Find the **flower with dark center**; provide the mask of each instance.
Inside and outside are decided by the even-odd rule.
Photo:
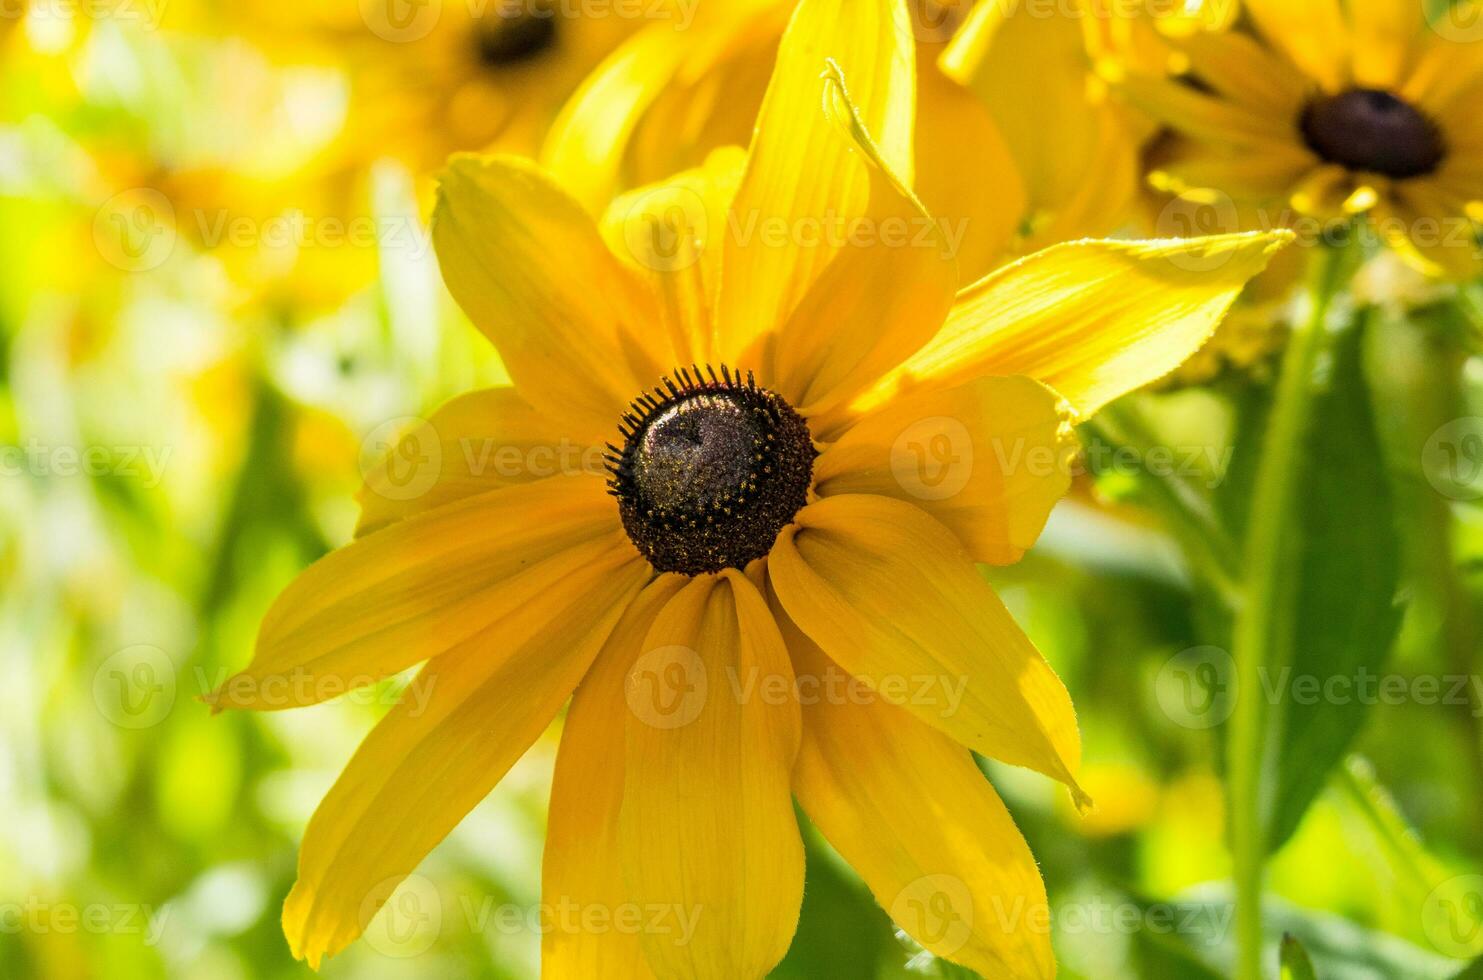
[[[806,421],[779,396],[757,385],[750,371],[745,380],[722,365],[719,377],[712,367],[679,370],[660,387],[637,398],[621,424],[624,447],[609,446],[610,492],[618,499],[623,525],[632,541],[657,570],[692,575],[739,568],[768,553],[779,533],[806,503],[816,453]]]
[[[1167,126],[1170,136],[1145,160],[1149,185],[1176,198],[1168,216],[1180,216],[1186,203],[1213,214],[1202,202],[1223,198],[1240,206],[1235,214],[1285,216],[1282,220],[1365,219],[1400,259],[1428,276],[1468,281],[1483,273],[1483,224],[1476,220],[1483,197],[1483,154],[1475,95],[1483,81],[1483,62],[1470,56],[1473,45],[1428,29],[1425,5],[1416,0],[1388,0],[1373,6],[1329,0],[1246,0],[1241,20],[1227,31],[1195,31],[1170,43],[1188,60],[1178,77],[1163,77],[1136,63],[1103,65],[1103,72],[1125,98]]]
[[[1418,109],[1388,91],[1357,88],[1336,95],[1317,98],[1306,106],[1300,119],[1301,132],[1309,147],[1323,159],[1353,170],[1371,172],[1398,179],[1422,176],[1435,170],[1443,159],[1445,150],[1437,127]]]
[[[477,21],[475,41],[478,61],[488,68],[502,68],[531,61],[554,46],[558,37],[556,12],[547,5],[540,3],[523,3],[513,8],[502,7]]]

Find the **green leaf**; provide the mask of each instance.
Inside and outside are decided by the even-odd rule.
[[[1269,699],[1276,790],[1267,820],[1269,850],[1275,851],[1288,839],[1363,725],[1402,616],[1395,600],[1401,566],[1394,508],[1362,361],[1364,320],[1335,338],[1326,386],[1315,395],[1298,484],[1290,580],[1283,593],[1293,597],[1284,635],[1277,638],[1281,667],[1267,672],[1259,696]]]
[[[1313,965],[1302,945],[1294,936],[1288,934],[1283,937],[1281,948],[1281,980],[1317,980]]]

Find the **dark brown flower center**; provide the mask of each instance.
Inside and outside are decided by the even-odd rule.
[[[1436,125],[1414,106],[1387,91],[1358,88],[1337,95],[1319,97],[1307,103],[1300,120],[1301,131],[1309,147],[1326,161],[1354,170],[1371,172],[1399,179],[1421,176],[1434,171],[1444,157],[1445,147]]]
[[[749,372],[745,380],[722,365],[720,376],[710,367],[679,371],[659,388],[636,399],[620,425],[623,447],[609,446],[610,492],[617,498],[623,525],[633,543],[659,571],[695,575],[744,566],[769,552],[779,533],[806,503],[816,453],[806,421],[777,394],[757,386]]]
[[[519,0],[515,3],[501,3],[478,20],[475,26],[476,57],[487,68],[502,68],[531,61],[555,45],[557,41],[557,12],[548,0]]]

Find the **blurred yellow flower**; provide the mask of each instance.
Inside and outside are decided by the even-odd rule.
[[[804,862],[792,796],[903,929],[932,951],[995,976],[1046,978],[1055,973],[1048,933],[970,914],[1006,901],[1044,910],[1046,897],[1032,854],[969,749],[1076,785],[1081,740],[1066,690],[973,564],[1018,561],[1069,484],[1070,418],[1167,372],[1203,342],[1235,295],[1287,238],[1281,233],[1167,243],[1083,242],[1035,254],[957,293],[958,267],[941,228],[906,187],[912,165],[914,69],[905,7],[890,0],[804,0],[784,38],[750,149],[724,148],[676,179],[619,199],[599,224],[540,167],[514,156],[456,156],[441,183],[433,236],[451,293],[502,354],[514,387],[471,392],[442,407],[366,478],[358,540],[304,571],[265,616],[252,663],[210,697],[215,708],[275,709],[313,703],[428,660],[404,698],[369,736],[309,823],[283,923],[294,953],[314,965],[352,942],[396,886],[499,780],[574,692],[554,776],[544,873],[545,909],[674,911],[685,928],[596,929],[555,912],[542,949],[545,976],[761,977],[783,957],[796,927]],[[951,930],[922,921],[922,908],[950,909]]]
[[[1429,274],[1469,278],[1481,270],[1477,223],[1483,219],[1483,131],[1475,105],[1483,89],[1483,48],[1468,36],[1468,18],[1455,11],[1430,24],[1420,0],[1373,0],[1341,6],[1339,0],[1247,0],[1250,29],[1194,34],[1175,43],[1189,57],[1189,80],[1167,80],[1128,67],[1113,72],[1120,92],[1176,132],[1155,163],[1151,179],[1176,193],[1209,189],[1221,194],[1243,227],[1290,225],[1301,216],[1329,220],[1363,213],[1396,251]]]

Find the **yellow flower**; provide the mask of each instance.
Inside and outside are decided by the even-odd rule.
[[[592,68],[632,32],[647,25],[674,31],[683,14],[666,0],[590,5],[570,0],[488,0],[482,3],[429,2],[425,0],[364,0],[358,4],[329,0],[292,4],[264,0],[248,7],[244,16],[263,29],[263,45],[291,60],[323,60],[345,70],[350,78],[349,110],[338,161],[347,165],[364,165],[386,157],[400,158],[419,174],[441,166],[450,153],[465,150],[534,151],[562,103]],[[299,39],[301,50],[285,44],[284,37]]]
[[[607,922],[664,909],[693,928],[592,928],[593,916],[553,915],[542,941],[546,977],[762,977],[785,953],[798,920],[804,863],[793,798],[904,929],[930,950],[994,976],[1041,978],[1054,974],[1042,884],[1029,849],[969,750],[1062,780],[1078,800],[1079,733],[1067,691],[974,566],[1019,559],[1068,485],[1069,419],[1168,372],[1206,339],[1235,294],[1287,237],[1283,233],[1161,243],[1080,242],[1033,255],[957,292],[957,267],[943,232],[906,188],[912,168],[914,67],[905,8],[889,0],[804,0],[785,36],[750,149],[724,148],[676,179],[617,200],[600,224],[538,166],[516,157],[455,157],[442,181],[433,234],[449,289],[502,355],[514,387],[471,392],[442,407],[368,478],[358,539],[314,565],[285,591],[264,620],[252,664],[211,696],[215,707],[267,709],[307,704],[427,661],[408,696],[373,730],[309,823],[283,923],[294,953],[315,965],[352,941],[387,895],[499,780],[571,697],[555,771],[543,877],[544,909],[590,910]],[[1028,909],[1027,927],[995,915],[1004,908]]]
[[[1420,0],[1357,0],[1341,7],[1339,0],[1247,0],[1251,30],[1196,34],[1179,42],[1188,57],[1193,86],[1129,70],[1117,82],[1128,99],[1171,127],[1179,135],[1164,151],[1151,178],[1177,193],[1211,189],[1228,198],[1230,214],[1243,217],[1258,208],[1267,227],[1290,223],[1298,215],[1325,220],[1366,213],[1385,240],[1410,261],[1431,274],[1466,277],[1481,271],[1476,221],[1483,218],[1483,124],[1474,107],[1483,91],[1483,46],[1461,40],[1463,18],[1454,16],[1429,26]]]

